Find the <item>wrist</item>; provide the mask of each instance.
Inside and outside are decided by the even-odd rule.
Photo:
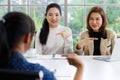
[[[79,70],[83,70],[84,67],[83,64],[81,64],[77,66],[78,71]]]
[[[79,51],[80,48],[78,44],[77,43],[76,49],[78,49]]]
[[[77,50],[78,48],[78,50],[82,48],[82,46],[81,42],[79,42],[76,47]]]

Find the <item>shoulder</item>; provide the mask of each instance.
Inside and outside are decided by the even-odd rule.
[[[67,30],[71,32],[72,32],[71,28],[66,26],[59,25],[60,29]]]
[[[112,30],[108,30],[107,28],[106,32],[107,30],[107,35],[116,35],[116,32]]]
[[[58,25],[62,28],[68,29],[72,29],[70,27],[66,26]]]
[[[117,38],[117,35],[115,31],[111,30],[106,30],[107,32],[107,37],[110,38]]]

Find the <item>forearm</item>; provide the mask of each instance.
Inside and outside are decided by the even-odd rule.
[[[82,80],[83,72],[83,66],[79,68],[78,67],[76,72],[75,74],[74,79],[75,80]]]
[[[64,45],[65,43],[64,48],[64,53],[72,53],[73,51],[73,40],[71,36],[70,37],[66,39]]]
[[[85,40],[80,40],[77,45],[76,48],[78,50],[82,48],[83,48],[85,42],[83,41]]]

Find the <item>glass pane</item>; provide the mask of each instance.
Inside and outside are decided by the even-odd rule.
[[[108,28],[114,30],[118,33],[120,33],[120,6],[108,6],[110,7],[106,7],[106,13],[108,18],[108,22],[109,22]],[[113,10],[114,10],[114,11],[113,12]]]
[[[85,6],[86,10],[86,18],[91,8],[95,6]],[[98,6],[104,9],[105,6]]]
[[[83,31],[84,27],[84,11],[83,13],[84,7],[80,6],[69,6],[68,8],[67,21],[68,26],[72,29],[73,37],[73,43],[74,47],[75,47],[78,41],[79,37],[80,36],[78,36],[81,31]]]
[[[48,0],[48,4],[51,3],[55,3],[64,4],[64,0]]]
[[[120,4],[120,0],[106,0],[106,3],[109,4]]]
[[[84,0],[67,0],[68,4],[84,4]]]
[[[64,6],[61,6],[62,18],[61,16],[60,24],[62,25],[66,24],[64,23],[65,21],[64,10]]]
[[[7,12],[7,6],[0,6],[0,18],[2,18]]]
[[[45,8],[45,6],[33,6],[29,7],[29,14],[34,21],[36,26],[36,31],[37,31],[42,27],[42,23],[44,18]]]
[[[34,21],[35,22],[36,30],[37,32],[42,26],[42,22],[44,18],[45,8],[45,6],[29,6],[31,7],[25,6],[12,6],[11,9],[11,11],[18,11],[23,12],[31,16],[31,17]]]
[[[44,4],[42,5],[47,4],[47,0],[29,0],[29,4],[35,4],[37,5]]]
[[[8,4],[8,0],[0,0],[0,5]]]
[[[74,49],[73,47],[74,50],[80,38],[80,35],[78,34],[73,34],[73,45]]]
[[[12,5],[20,5],[27,4],[27,1],[29,0],[10,0]]]
[[[86,4],[96,4],[94,5],[99,4],[103,4],[104,2],[104,0],[86,0]]]
[[[83,11],[84,7],[80,6],[69,6],[68,9],[67,19],[68,23],[67,21],[68,26],[72,29],[73,34],[78,34],[82,31],[84,26],[82,25],[84,25],[83,20],[84,22],[84,15]]]
[[[11,11],[18,11],[23,12],[28,14],[28,6],[11,6]]]
[[[93,6],[85,6],[86,10],[86,18],[90,10]]]

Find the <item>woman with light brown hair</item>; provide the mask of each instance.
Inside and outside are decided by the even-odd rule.
[[[76,52],[78,52],[78,54],[83,54],[84,52],[84,55],[111,55],[114,45],[116,36],[115,37],[115,32],[107,29],[106,28],[108,24],[107,18],[105,13],[103,9],[100,7],[96,6],[92,8],[91,9],[89,13],[88,12],[87,21],[87,31],[83,32],[80,37],[81,38],[76,47]]]

